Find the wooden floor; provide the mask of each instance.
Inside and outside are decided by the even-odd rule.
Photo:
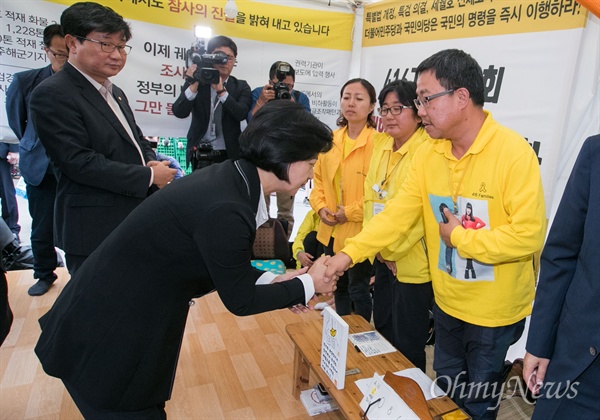
[[[292,397],[292,378],[293,346],[285,331],[286,324],[320,317],[318,312],[296,315],[286,309],[248,317],[236,317],[225,309],[217,294],[213,293],[199,300],[190,309],[172,397],[166,406],[167,416],[171,419],[310,419],[301,402]],[[67,271],[60,268],[59,277],[48,293],[40,297],[30,297],[26,291],[34,282],[31,270],[7,272],[9,300],[15,317],[11,332],[0,349],[0,420],[30,419],[61,420],[79,419],[83,418],[59,379],[45,375],[33,350],[40,332],[37,320],[49,309],[69,278]],[[336,412],[312,418],[325,419],[338,419],[342,416]]]

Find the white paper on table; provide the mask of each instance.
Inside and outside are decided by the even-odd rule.
[[[367,416],[369,420],[386,419],[418,419],[418,417],[406,403],[402,399],[384,380],[382,376],[375,374],[371,380],[371,384],[367,393],[361,401],[360,406],[364,413],[368,408]],[[369,409],[371,403],[378,400],[380,401],[373,403]]]
[[[359,333],[351,334],[348,337],[351,343],[360,349],[363,354],[368,357],[397,351],[397,349],[390,343],[377,331],[373,330]]]

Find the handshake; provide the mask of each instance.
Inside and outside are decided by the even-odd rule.
[[[290,309],[294,312],[304,312],[309,309],[313,310],[319,301],[318,295],[322,295],[331,296],[336,289],[337,280],[350,266],[352,262],[349,256],[343,253],[339,253],[334,256],[323,256],[314,261],[311,267],[305,267],[299,270],[291,271],[276,277],[273,282],[287,281],[302,274],[308,273],[312,278],[315,290],[315,294],[306,307],[298,305]]]

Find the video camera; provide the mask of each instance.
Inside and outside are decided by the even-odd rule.
[[[191,47],[186,53],[185,60],[187,69],[193,64],[197,64],[197,68],[192,77],[186,76],[186,81],[191,84],[197,82],[204,84],[218,84],[220,80],[220,74],[218,70],[212,67],[213,64],[223,64],[227,63],[228,59],[227,55],[223,51],[218,51],[213,54],[208,54],[206,51],[205,40],[200,40],[195,43],[193,43]]]
[[[276,68],[276,75],[278,82],[274,84],[272,89],[275,91],[275,99],[291,99],[291,94],[288,86],[283,81],[287,76],[291,74],[291,65],[286,62],[280,62]]]

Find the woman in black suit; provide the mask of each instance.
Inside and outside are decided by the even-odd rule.
[[[279,276],[251,267],[251,253],[256,229],[268,216],[263,196],[275,191],[293,194],[313,176],[313,167],[319,153],[328,151],[332,144],[331,130],[293,101],[275,101],[264,106],[240,137],[241,159],[213,165],[173,182],[141,203],[85,262],[68,283],[50,311],[40,319],[42,333],[35,350],[46,372],[61,379],[86,419],[113,416],[120,418],[165,418],[164,404],[170,395],[190,300],[216,290],[226,307],[237,316],[249,315],[276,309],[304,305],[317,293],[332,293],[336,283],[324,280],[324,259],[318,260],[310,269]]]

